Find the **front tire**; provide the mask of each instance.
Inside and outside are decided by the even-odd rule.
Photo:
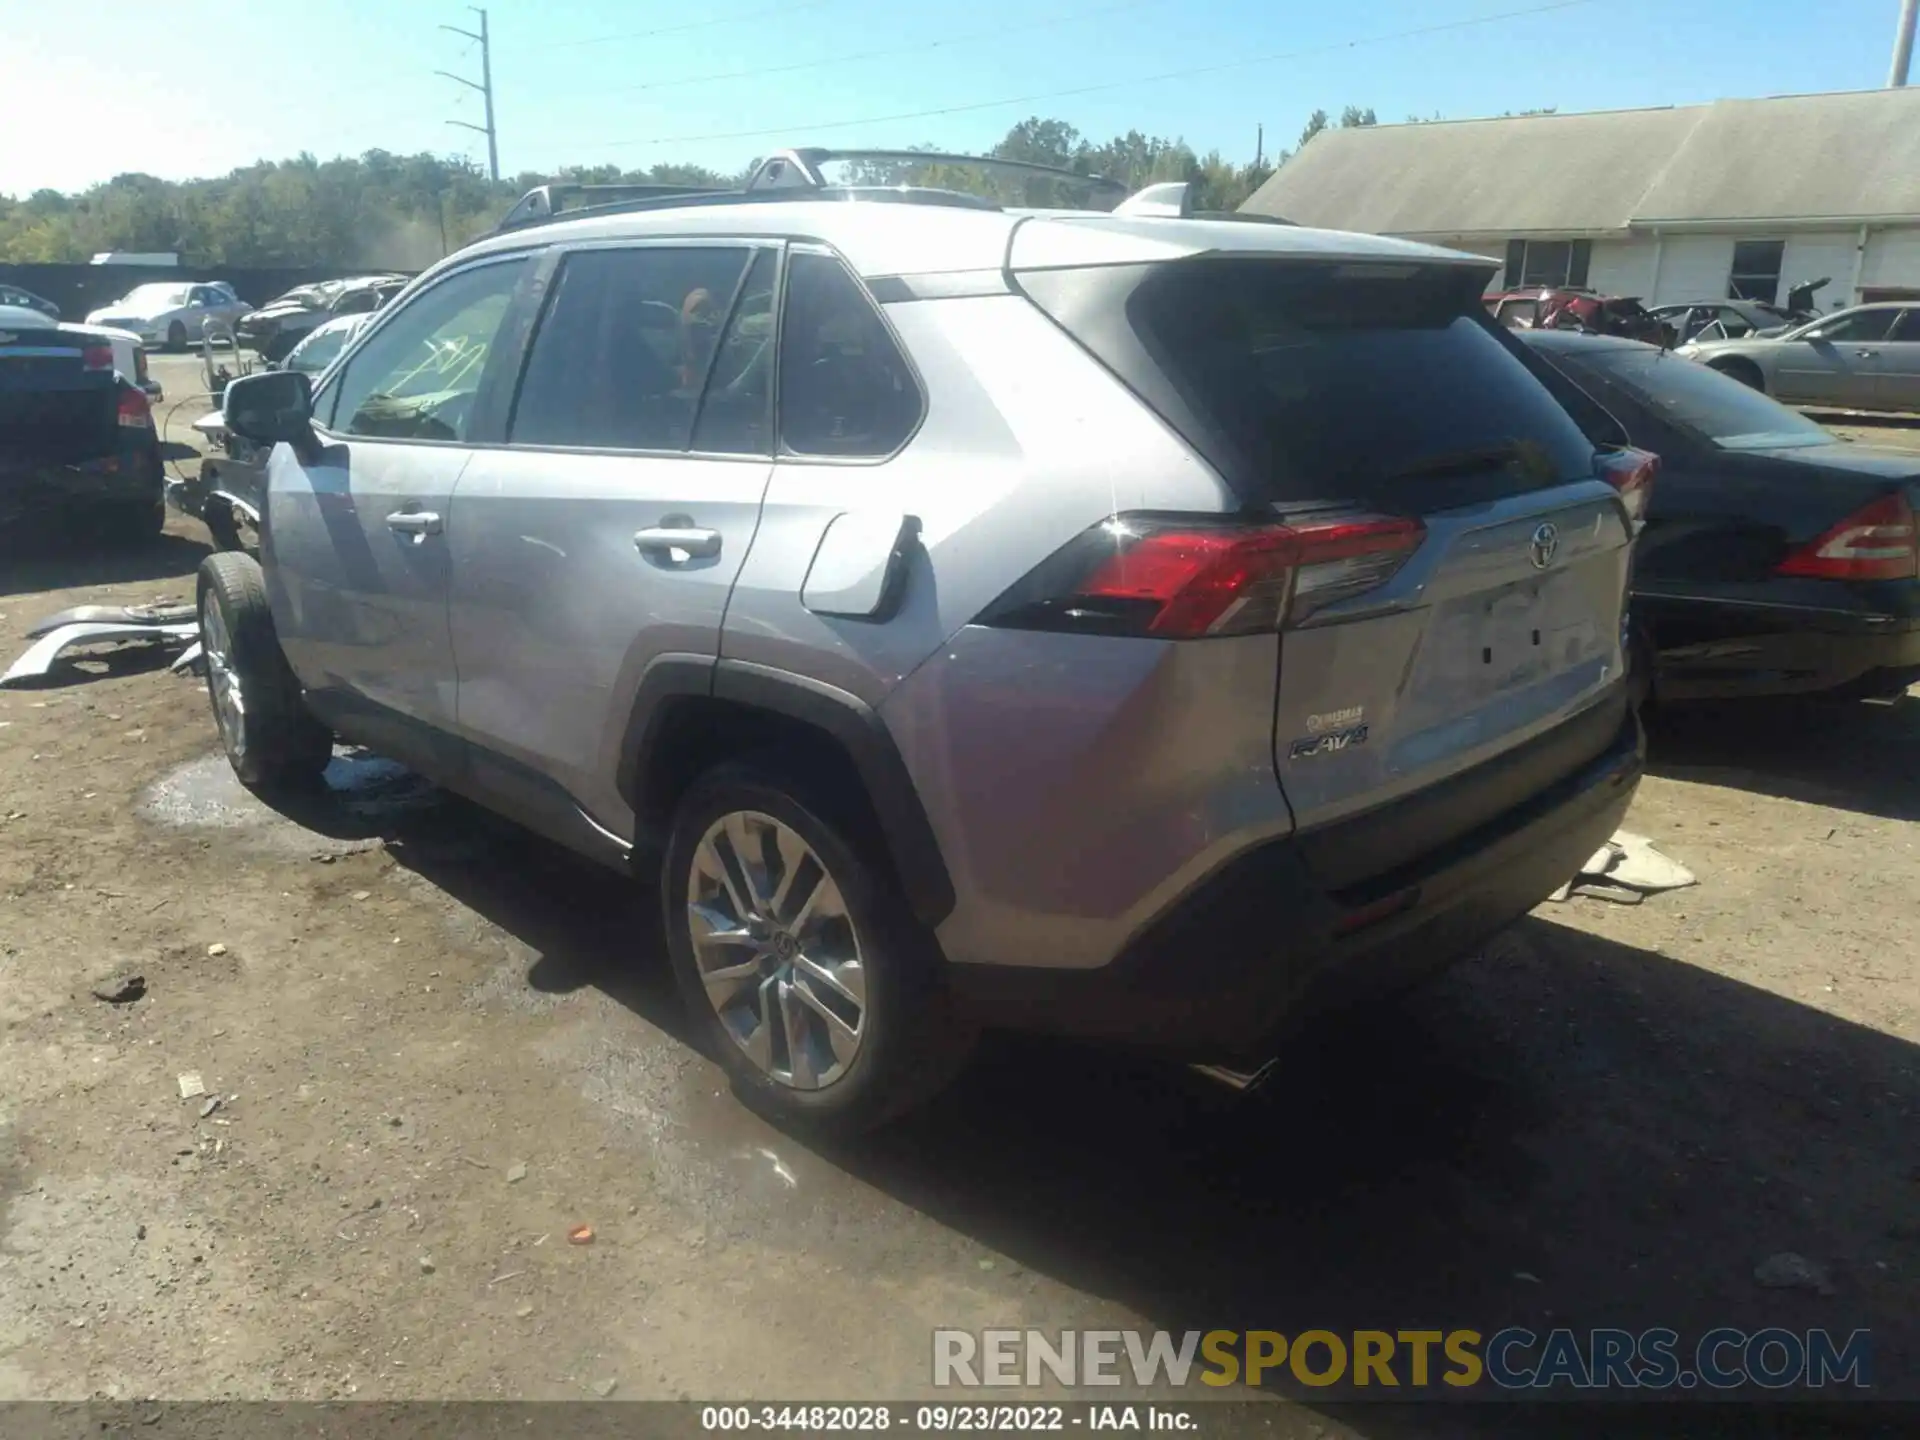
[[[673,970],[689,1012],[744,1103],[780,1122],[819,1133],[853,1134],[875,1128],[935,1094],[957,1073],[971,1047],[973,1029],[952,1005],[932,935],[907,911],[888,867],[832,797],[770,760],[722,765],[696,780],[676,810],[663,864],[663,917]]]
[[[243,784],[262,794],[309,787],[318,780],[331,758],[332,734],[308,713],[299,686],[278,645],[260,566],[250,556],[219,552],[201,563],[198,584],[199,623],[211,706],[230,765]]]
[[[169,325],[166,344],[169,351],[177,353],[185,350],[187,345],[187,333],[183,323],[176,321]]]

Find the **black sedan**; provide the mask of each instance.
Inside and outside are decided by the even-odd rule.
[[[1633,444],[1661,455],[1646,528],[1636,549],[1633,610],[1655,654],[1654,695],[1660,700],[1822,693],[1867,698],[1897,695],[1920,677],[1920,539],[1914,512],[1920,501],[1920,454],[1850,444],[1764,395],[1692,361],[1636,342],[1557,331],[1523,331],[1516,334],[1622,424]]]
[[[52,301],[11,283],[0,283],[0,306],[34,311],[48,319],[58,321],[60,317],[60,307]]]
[[[40,543],[45,525],[84,525],[114,540],[133,542],[158,534],[164,521],[162,460],[150,406],[145,393],[116,371],[113,349],[105,340],[75,329],[63,329],[36,310],[0,306],[0,542],[11,547]]]

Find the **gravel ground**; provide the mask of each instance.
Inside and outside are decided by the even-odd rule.
[[[1920,984],[1909,933],[1920,876],[1920,704],[1707,712],[1663,732],[1629,823],[1699,874],[1700,885],[1624,909],[1585,899],[1551,906],[1401,1005],[1316,1036],[1258,1097],[1237,1100],[1165,1067],[1051,1045],[999,1040],[927,1114],[854,1148],[813,1150],[745,1115],[686,1041],[646,894],[368,758],[337,759],[331,796],[291,815],[266,809],[230,781],[199,685],[125,652],[69,668],[53,686],[0,699],[0,1398],[442,1398],[870,1397],[925,1395],[933,1326],[1260,1328],[1552,1325],[1872,1329],[1877,1384],[1914,1394],[1920,1252]],[[69,604],[189,596],[205,534],[181,520],[140,553],[0,559],[0,654],[15,654],[31,621]],[[1826,1275],[1825,1291],[1762,1287],[1755,1268],[1780,1251],[1808,1256]],[[1420,1433],[1382,1409],[1343,1419],[1363,1434]],[[114,1004],[91,992],[141,975],[143,997]]]

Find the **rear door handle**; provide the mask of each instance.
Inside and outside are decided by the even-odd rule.
[[[1877,351],[1861,349],[1855,352],[1857,358],[1876,358],[1878,353]]]
[[[682,527],[661,526],[639,530],[633,537],[636,548],[645,553],[680,551],[692,558],[710,558],[721,553],[722,533],[713,529],[692,526]]]
[[[442,518],[437,512],[419,511],[403,511],[390,514],[386,517],[386,525],[397,533],[412,535],[417,539],[430,535],[436,535],[442,532]]]

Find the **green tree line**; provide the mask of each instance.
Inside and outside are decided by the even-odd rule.
[[[18,263],[80,262],[102,251],[173,251],[191,265],[263,266],[422,267],[486,230],[528,189],[555,179],[594,183],[668,183],[721,186],[740,183],[752,169],[729,175],[692,165],[667,163],[636,171],[612,166],[569,167],[554,175],[527,173],[495,183],[466,161],[427,154],[400,155],[377,149],[358,156],[320,161],[310,154],[243,167],[219,178],[173,181],[126,173],[75,195],[44,189],[22,199],[0,196],[0,261]],[[1132,131],[1097,144],[1064,120],[1032,117],[1012,126],[989,154],[1117,180],[1131,189],[1168,180],[1192,183],[1196,209],[1235,210],[1287,159],[1286,150],[1241,165],[1213,151],[1201,156],[1183,140]],[[868,167],[843,178],[863,182],[941,184],[1023,204],[1073,204],[1069,185],[1052,186],[935,165]],[[1337,121],[1317,110],[1298,139],[1301,145],[1332,123],[1348,127],[1375,124],[1373,110],[1348,106]]]

